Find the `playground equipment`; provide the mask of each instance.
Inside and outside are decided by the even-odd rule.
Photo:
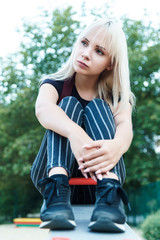
[[[141,240],[139,236],[127,225],[129,224],[125,224],[125,229],[127,230],[123,233],[107,233],[95,232],[91,232],[88,228],[88,226],[90,219],[94,206],[92,205],[80,205],[78,206],[73,206],[73,210],[75,217],[77,226],[74,230],[64,231],[50,231],[49,236],[47,240],[100,240]]]
[[[73,205],[73,211],[75,216],[77,227],[73,230],[57,230],[51,231],[49,232],[49,236],[47,240],[99,240],[97,239],[104,240],[141,240],[139,236],[131,229],[127,223],[126,222],[125,227],[126,231],[123,233],[110,233],[96,232],[92,232],[88,229],[88,225],[90,221],[90,219],[94,206],[92,205]],[[18,218],[13,220],[17,227],[18,226],[22,226],[37,227],[40,225],[41,221],[39,218]],[[88,179],[82,178],[71,178],[69,182],[70,185],[96,185],[96,183],[93,179],[89,178]]]

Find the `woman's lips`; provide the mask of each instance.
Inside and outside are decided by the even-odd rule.
[[[77,61],[79,66],[84,68],[88,68],[88,64],[87,66],[84,62],[78,61]]]

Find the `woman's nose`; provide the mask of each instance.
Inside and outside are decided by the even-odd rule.
[[[86,48],[84,52],[83,50],[82,56],[83,58],[89,60],[91,57],[91,49],[87,48],[87,50]]]

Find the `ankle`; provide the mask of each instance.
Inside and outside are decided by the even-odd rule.
[[[108,174],[104,174],[103,173],[102,178],[107,178],[112,179],[119,180],[118,176],[114,173],[110,172]]]
[[[68,174],[66,170],[62,167],[55,167],[51,169],[50,170],[48,176],[50,177],[56,174],[62,174],[67,176],[68,178]]]
[[[53,174],[55,175],[51,175],[49,178],[57,181],[61,181],[62,179],[63,183],[64,183],[69,186],[69,180],[68,176],[67,176],[63,174]]]

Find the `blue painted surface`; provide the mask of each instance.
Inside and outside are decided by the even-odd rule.
[[[82,205],[84,206],[73,206],[73,209],[76,221],[77,227],[76,226],[75,230],[63,231],[50,231],[48,240],[51,240],[55,238],[57,240],[61,239],[62,238],[69,238],[69,240],[141,240],[141,239],[127,224],[125,225],[126,231],[125,233],[101,233],[91,232],[88,228],[88,223],[89,225],[91,215],[93,210],[93,206],[89,205],[89,206]]]

